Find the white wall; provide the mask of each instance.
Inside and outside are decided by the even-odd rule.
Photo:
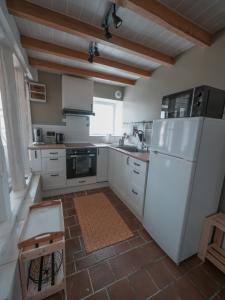
[[[199,85],[205,84],[213,86],[218,88],[225,89],[225,33],[223,33],[214,43],[211,47],[207,48],[194,47],[178,58],[175,65],[171,67],[161,67],[153,73],[152,77],[148,79],[139,79],[135,86],[126,88],[124,100],[124,121],[127,122],[133,121],[152,120],[160,117],[160,108],[162,96],[175,92]]]

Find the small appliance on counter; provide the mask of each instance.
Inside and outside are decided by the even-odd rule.
[[[63,144],[64,142],[64,134],[60,133],[56,133],[55,138],[56,145],[57,144]]]
[[[225,100],[225,91],[208,86],[204,85],[169,95],[163,97],[162,101],[161,112],[161,118],[165,119],[170,118],[198,117],[202,116],[205,117],[221,119],[223,116]]]
[[[33,140],[34,144],[43,144],[43,137],[42,128],[39,128],[37,127],[33,129]]]
[[[47,131],[46,134],[45,138],[45,142],[49,144],[54,144],[55,142],[56,137],[56,133],[53,131]]]

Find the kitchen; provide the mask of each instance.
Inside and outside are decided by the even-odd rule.
[[[1,184],[2,196],[0,214],[0,299],[207,299],[225,299],[223,256],[219,256],[220,264],[201,251],[204,234],[204,223],[206,216],[225,211],[224,174],[224,71],[223,55],[225,44],[223,13],[225,4],[221,1],[211,5],[207,0],[197,4],[186,1],[154,1],[151,8],[131,0],[124,4],[119,1],[45,1],[12,1],[1,2],[1,76],[0,81],[1,99],[1,154],[3,158],[1,168]],[[180,29],[176,30],[168,11],[180,17]],[[220,240],[220,248],[215,254],[223,253],[221,232],[215,231],[215,237]],[[154,5],[160,5],[162,12],[158,13],[158,19],[152,18]],[[27,295],[30,287],[34,288],[36,295]],[[44,280],[50,281],[50,289],[44,287]],[[54,247],[60,247],[53,253],[49,250]],[[36,272],[40,268],[44,268],[45,273]],[[184,24],[188,24],[190,31],[186,30]],[[58,226],[58,231],[52,230],[53,226]],[[162,23],[163,14],[168,17]],[[150,25],[153,31],[145,30]],[[63,276],[59,283],[58,276]],[[13,61],[9,54],[13,53]]]

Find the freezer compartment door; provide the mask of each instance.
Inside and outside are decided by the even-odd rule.
[[[195,164],[184,160],[166,155],[150,153],[150,157],[149,172],[147,186],[145,201],[143,225],[152,237],[167,254],[177,263],[179,263],[181,246],[183,238],[183,234],[189,201],[192,182],[192,175],[195,168]]]
[[[185,118],[171,119],[157,120],[153,121],[153,127],[151,143],[151,150],[166,154],[172,155],[178,157],[183,158],[190,161],[196,161],[199,146],[202,127],[204,118],[197,117],[195,118]]]

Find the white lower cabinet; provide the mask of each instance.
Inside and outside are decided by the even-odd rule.
[[[42,163],[41,150],[29,150],[29,162],[30,168],[33,173],[40,173],[42,169]]]
[[[109,153],[108,148],[99,147],[97,150],[97,172],[96,181],[99,182],[103,182],[108,181],[108,167]]]
[[[143,215],[143,210],[145,193],[147,174],[147,163],[133,158],[125,154],[113,149],[109,149],[109,182],[110,186],[133,212],[141,219]]]
[[[66,183],[66,176],[65,172],[53,172],[55,173],[42,174],[42,184],[43,190],[55,189],[56,188],[61,188],[65,187]]]

